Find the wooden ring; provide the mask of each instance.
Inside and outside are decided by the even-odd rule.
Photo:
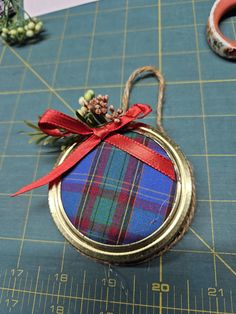
[[[213,51],[219,55],[228,59],[236,59],[236,41],[230,39],[223,35],[219,27],[219,24],[224,15],[229,12],[236,8],[236,0],[217,0],[214,4],[211,10],[207,25],[207,39],[209,44]]]

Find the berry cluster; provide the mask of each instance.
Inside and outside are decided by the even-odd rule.
[[[109,98],[108,95],[102,96],[103,95],[98,95],[98,96],[90,100],[87,105],[85,105],[88,109],[88,110],[97,114],[97,115],[101,115],[101,114],[105,115],[107,112],[107,106]]]
[[[79,98],[79,104],[81,105],[81,109],[77,110],[77,114],[78,113],[86,119],[86,116],[89,116],[91,120],[91,113],[95,119],[100,122],[100,124],[106,123],[110,121],[114,121],[116,123],[120,123],[120,118],[123,114],[123,110],[118,108],[117,112],[112,105],[108,106],[109,96],[107,95],[99,95],[95,97],[94,91],[90,90],[88,90],[84,95],[84,96]]]
[[[31,18],[33,19],[29,19],[21,21],[13,21],[13,23],[7,23],[10,25],[0,28],[1,34],[1,38],[5,41],[12,44],[20,43],[24,43],[24,42],[37,36],[43,31],[43,22],[35,18]]]
[[[14,0],[4,1],[4,7],[1,15],[0,22],[0,35],[2,39],[6,42],[10,44],[23,44],[30,40],[37,39],[39,35],[43,30],[44,26],[42,21],[37,18],[31,18],[23,9],[20,4],[20,1]],[[28,19],[25,19],[24,14],[28,15]]]
[[[106,116],[107,119],[114,122],[118,124],[120,123],[120,118],[123,114],[123,110],[120,108],[116,111],[112,105],[108,107],[110,108],[109,109],[110,113],[107,113]]]

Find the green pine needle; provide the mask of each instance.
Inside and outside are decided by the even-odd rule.
[[[24,123],[28,126],[36,130],[40,130],[41,129],[37,126],[39,125],[36,125],[31,122],[27,120],[24,120]]]

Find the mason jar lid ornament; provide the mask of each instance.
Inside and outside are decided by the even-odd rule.
[[[128,79],[123,96],[123,108],[116,111],[113,106],[109,106],[110,114],[107,106],[108,96],[94,96],[92,90],[79,100],[83,107],[77,112],[78,120],[51,109],[45,112],[39,121],[39,128],[48,136],[63,138],[74,136],[74,144],[64,150],[60,157],[56,166],[49,174],[18,191],[14,196],[49,183],[49,205],[55,223],[66,239],[77,249],[82,253],[102,262],[120,264],[127,264],[140,262],[165,252],[181,238],[187,230],[194,214],[195,202],[195,192],[194,181],[190,165],[177,145],[166,135],[161,123],[164,86],[164,78],[158,70],[150,66],[137,69]],[[150,113],[151,109],[148,105],[136,104],[128,108],[129,96],[135,79],[143,72],[151,72],[160,80],[160,88],[157,107],[157,128],[153,128],[145,124],[134,121],[144,117]]]

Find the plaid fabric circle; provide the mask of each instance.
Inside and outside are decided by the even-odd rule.
[[[126,153],[103,141],[99,146],[90,153],[62,178],[61,187],[61,197],[63,206],[66,214],[74,227],[87,237],[98,242],[113,245],[129,244],[143,239],[151,234],[155,231],[162,225],[172,208],[176,190],[176,183],[166,176]],[[126,132],[125,135],[131,137],[162,155],[169,158],[167,154],[157,143],[145,136],[131,132]]]

